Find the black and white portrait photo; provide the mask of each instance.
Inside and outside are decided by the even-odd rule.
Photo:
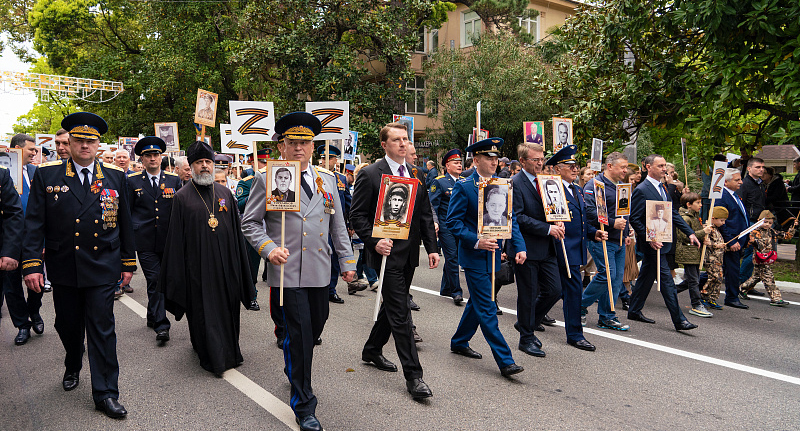
[[[8,169],[18,193],[22,194],[22,186],[23,176],[21,159],[22,161],[22,150],[18,148],[10,149],[3,148],[5,149],[0,150],[0,165]]]
[[[407,185],[399,183],[393,183],[388,187],[384,197],[382,209],[382,221],[396,221],[402,223],[406,223],[409,195],[409,190]]]
[[[554,153],[558,151],[565,146],[573,144],[572,118],[560,118],[554,117],[552,120],[553,131]]]
[[[560,175],[554,175],[538,174],[537,180],[544,207],[545,214],[547,222],[562,221],[570,221],[571,219],[567,206],[563,188],[563,184]]]
[[[267,172],[267,188],[270,192],[267,201],[267,211],[300,211],[300,196],[298,188],[299,161],[272,160],[268,161]]]

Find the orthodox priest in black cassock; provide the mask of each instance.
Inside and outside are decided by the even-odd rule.
[[[256,297],[251,278],[245,240],[243,236],[236,201],[228,188],[213,182],[213,150],[203,142],[195,142],[186,153],[192,168],[193,179],[175,194],[158,288],[165,294],[165,308],[179,320],[186,313],[192,346],[199,356],[201,367],[218,375],[243,363],[243,358],[238,344],[240,327],[240,303],[246,306]]]

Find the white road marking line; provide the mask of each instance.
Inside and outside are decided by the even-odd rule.
[[[655,350],[724,367],[797,385],[800,385],[800,378],[769,371],[708,356],[636,339],[625,337],[617,334],[606,332],[584,327],[584,332],[601,337]],[[437,296],[440,292],[415,286],[411,286],[412,290]],[[502,311],[513,315],[517,315],[516,310],[500,307]],[[560,321],[556,321],[557,326],[564,327],[564,322]]]
[[[290,406],[285,403],[238,371],[234,369],[230,369],[223,373],[222,378],[232,385],[237,389],[291,429],[296,430],[300,430],[295,421],[295,416]],[[122,295],[118,301],[126,306],[142,318],[146,318],[147,308],[139,303],[128,295]]]
[[[764,301],[769,301],[771,300],[768,294],[765,293],[765,296],[758,296],[754,295],[748,297],[751,299],[754,299]],[[800,302],[790,301],[783,300],[786,301],[788,304],[793,305],[800,305]],[[721,294],[725,294],[725,292],[720,292]]]

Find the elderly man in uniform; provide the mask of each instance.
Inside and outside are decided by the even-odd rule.
[[[327,160],[327,166],[324,166],[328,172],[335,176],[337,188],[340,199],[344,211],[343,216],[348,232],[352,235],[349,222],[349,215],[351,204],[351,194],[347,187],[348,181],[346,176],[335,171],[341,151],[336,147],[329,145],[327,154],[325,145],[321,145],[316,148],[319,155],[320,165],[324,165]],[[337,293],[336,288],[340,272],[339,264],[338,263],[339,259],[331,241],[329,240],[333,253],[331,257],[331,274],[329,288],[329,301],[334,303],[341,304],[345,302]],[[368,285],[362,284],[358,284],[356,291],[365,290]]]
[[[500,138],[490,138],[478,142],[467,148],[467,152],[472,152],[475,156],[476,171],[469,177],[456,183],[453,190],[446,222],[448,228],[458,241],[459,250],[458,255],[459,263],[464,269],[470,296],[457,329],[451,340],[450,347],[452,352],[471,358],[479,359],[483,356],[469,347],[469,342],[480,326],[502,375],[506,377],[522,372],[524,368],[514,363],[510,348],[499,329],[496,304],[491,297],[491,259],[495,258],[495,268],[500,268],[501,246],[496,238],[482,238],[478,232],[478,196],[480,192],[479,183],[495,176],[499,148],[503,145],[504,141]],[[509,215],[512,219],[512,248],[516,250],[515,261],[519,264],[525,263],[526,249],[513,213],[509,211]]]
[[[608,238],[608,233],[597,229],[588,222],[587,212],[583,192],[574,182],[578,174],[578,166],[574,157],[577,150],[576,145],[567,145],[547,161],[546,165],[555,167],[556,172],[562,179],[570,220],[563,222],[565,232],[564,243],[569,263],[568,267],[563,253],[556,253],[560,274],[566,335],[568,344],[582,350],[589,351],[594,351],[596,347],[585,339],[581,322],[582,279],[580,273],[580,266],[586,264],[587,258],[588,240],[600,241]]]
[[[429,193],[432,209],[437,215],[440,222],[438,234],[439,244],[444,254],[444,265],[442,278],[440,286],[440,295],[452,297],[455,305],[461,305],[463,301],[463,293],[459,279],[458,256],[456,240],[452,233],[447,227],[446,221],[452,192],[462,170],[462,160],[460,150],[454,149],[447,152],[442,159],[446,173],[431,181]]]
[[[285,247],[280,247],[282,216],[278,211],[266,211],[266,182],[263,174],[257,172],[243,216],[243,230],[248,241],[270,263],[268,267],[268,285],[278,288],[280,279],[280,266],[284,265],[284,303],[282,309],[286,327],[286,334],[283,345],[286,373],[291,386],[291,405],[301,430],[322,430],[321,425],[315,415],[317,400],[311,388],[312,359],[315,341],[320,337],[329,314],[328,294],[330,255],[328,240],[329,235],[337,252],[343,280],[350,283],[355,275],[356,262],[349,240],[335,178],[329,171],[316,168],[309,163],[313,152],[313,139],[321,130],[321,122],[314,116],[305,112],[294,112],[281,117],[276,123],[275,129],[284,139],[277,145],[283,159],[300,161],[301,211],[285,213]]]
[[[174,194],[182,187],[178,175],[161,170],[162,153],[166,150],[166,143],[160,138],[150,136],[138,141],[133,152],[141,158],[145,168],[141,173],[137,172],[128,175],[128,197],[134,229],[136,248],[140,264],[146,279],[148,300],[146,325],[156,332],[156,340],[162,342],[169,341],[170,323],[166,315],[163,293],[158,291],[157,286],[170,219]]]
[[[121,276],[123,284],[128,284],[136,267],[134,236],[128,202],[126,177],[120,168],[112,164],[101,163],[95,160],[100,136],[109,129],[106,123],[99,115],[80,111],[64,118],[61,124],[70,134],[71,159],[41,164],[32,183],[26,218],[27,235],[24,242],[23,271],[27,287],[37,293],[44,285],[41,255],[44,247],[49,277],[53,286],[53,300],[56,314],[55,326],[66,352],[63,388],[68,392],[78,386],[84,348],[84,331],[88,339],[92,394],[96,408],[112,418],[123,418],[128,412],[118,401],[118,366],[113,308],[115,286]]]

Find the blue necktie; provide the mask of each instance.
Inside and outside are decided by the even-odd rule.
[[[26,181],[24,177],[23,180],[23,192],[21,198],[22,202],[23,214],[25,214],[27,206],[29,195],[29,186],[28,181]],[[23,169],[27,169],[27,167],[23,167]]]

